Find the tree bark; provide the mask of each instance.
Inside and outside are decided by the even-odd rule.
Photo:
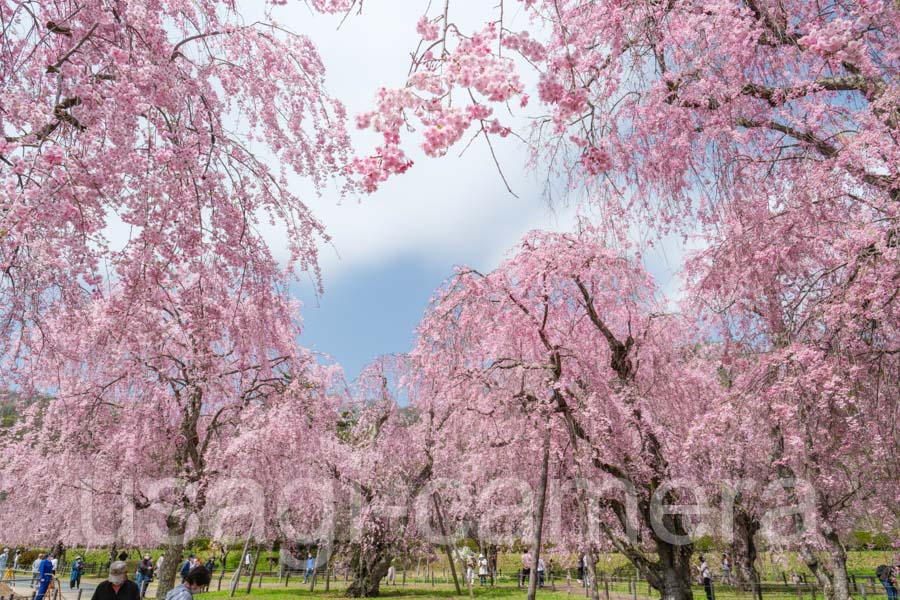
[[[692,545],[676,545],[659,541],[656,545],[659,558],[656,568],[657,574],[657,581],[655,585],[651,578],[651,585],[659,591],[663,600],[694,600],[691,588],[691,566],[690,562],[693,554]]]
[[[760,577],[756,567],[756,561],[758,553],[754,537],[761,527],[759,521],[747,512],[739,503],[735,508],[733,540],[731,547],[734,573],[739,587],[742,591],[751,590],[755,598],[762,600],[760,585]]]
[[[534,522],[531,549],[532,563],[527,596],[527,600],[535,600],[538,581],[538,568],[542,539],[542,535],[548,479],[550,442],[550,425],[546,422],[543,441],[540,471],[540,478],[536,509],[534,515]]]
[[[457,574],[448,536],[442,514],[440,510],[439,501],[437,495],[433,493],[432,498],[436,513],[436,516],[443,539],[443,544],[448,560],[456,590],[458,596],[463,594],[459,583]]]
[[[392,559],[388,548],[381,539],[366,539],[366,551],[357,542],[351,546],[351,555],[350,568],[355,577],[346,590],[346,596],[352,598],[363,598],[378,597],[380,593],[380,582],[386,575]]]
[[[164,598],[167,592],[173,588],[176,576],[181,565],[184,547],[184,536],[186,529],[186,520],[170,515],[166,519],[168,539],[165,549],[162,567],[158,582],[156,597],[160,599]]]

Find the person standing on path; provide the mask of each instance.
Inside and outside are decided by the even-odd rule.
[[[53,578],[55,571],[52,562],[49,557],[46,557],[41,560],[39,567],[39,585],[35,600],[43,600],[48,588],[53,580]]]
[[[164,561],[164,554],[161,554],[156,561],[154,571],[154,573],[158,578],[162,572],[162,568]]]
[[[141,599],[146,594],[146,590],[152,577],[153,569],[153,564],[149,554],[145,554],[139,564],[137,569],[136,584],[140,592]]]
[[[70,580],[70,589],[80,589],[80,584],[84,569],[84,563],[81,556],[77,556],[71,567]]]
[[[127,579],[127,564],[123,561],[115,561],[110,564],[108,579],[100,583],[94,591],[91,600],[140,600],[140,592],[136,583]]]
[[[315,558],[310,554],[308,554],[304,576],[304,584],[308,583],[313,574],[315,567]],[[248,559],[247,559],[249,564],[249,557]],[[248,552],[248,557],[250,556]]]
[[[13,561],[13,571],[17,571],[19,569],[19,565],[20,561],[21,551],[17,548],[15,552],[15,553]]]
[[[39,580],[39,575],[40,567],[45,555],[43,553],[39,553],[37,557],[32,564],[32,576],[31,580],[30,587],[34,588],[36,584]]]
[[[4,581],[8,579],[7,574],[7,566],[9,558],[9,549],[5,547],[0,555],[0,581]]]
[[[711,572],[704,556],[700,556],[700,565],[699,567],[700,575],[706,596],[706,600],[714,600],[712,586]]]
[[[478,572],[481,586],[486,585],[486,579],[488,575],[488,563],[486,558],[483,553],[479,555],[478,564]]]
[[[200,593],[204,589],[209,586],[211,579],[211,574],[205,567],[199,566],[191,571],[183,582],[168,592],[165,597],[165,600],[193,600],[194,594]]]
[[[525,585],[529,583],[532,563],[532,559],[530,553],[526,550],[522,555],[521,559],[522,563],[522,584]]]
[[[180,571],[182,582],[184,582],[191,571],[193,567],[193,560],[196,556],[193,554],[189,554],[187,560],[183,564]]]

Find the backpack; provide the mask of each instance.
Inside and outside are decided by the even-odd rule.
[[[880,581],[885,582],[889,581],[891,574],[891,567],[887,565],[881,565],[877,567],[875,572],[876,576]]]

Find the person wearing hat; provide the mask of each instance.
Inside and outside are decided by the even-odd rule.
[[[194,567],[194,562],[195,556],[192,552],[183,564],[180,570],[180,574],[183,583],[186,580],[188,575]]]
[[[99,584],[92,595],[91,600],[140,600],[140,596],[138,586],[134,582],[127,579],[127,564],[123,561],[115,561],[110,564],[108,579]]]
[[[79,554],[76,558],[71,567],[70,578],[70,589],[79,589],[80,587],[81,580],[84,570],[84,563],[82,558]]]
[[[43,600],[44,597],[53,579],[55,571],[51,559],[53,555],[45,556],[41,561],[38,570],[39,583],[38,581],[38,590],[34,600]]]

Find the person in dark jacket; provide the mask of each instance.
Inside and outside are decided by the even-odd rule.
[[[44,597],[53,579],[55,574],[51,560],[52,554],[43,558],[39,566],[39,587],[34,600],[43,600]]]
[[[194,567],[195,554],[189,554],[188,558],[183,564],[180,570],[180,574],[183,583],[185,581],[188,575]]]
[[[137,573],[136,582],[143,598],[145,594],[153,573],[153,564],[149,554],[145,554],[138,566]]]
[[[84,572],[84,563],[81,556],[77,556],[71,567],[70,578],[70,589],[79,589],[80,587],[81,578]]]
[[[140,600],[140,592],[136,583],[127,579],[127,564],[123,561],[116,561],[110,564],[108,579],[99,584],[92,595],[91,600]]]

